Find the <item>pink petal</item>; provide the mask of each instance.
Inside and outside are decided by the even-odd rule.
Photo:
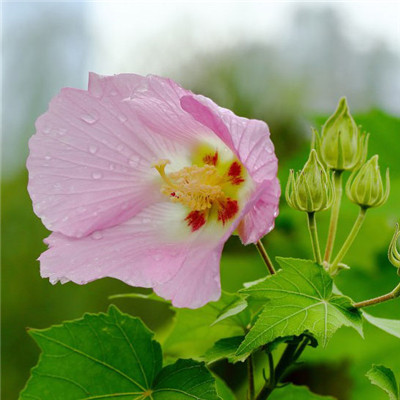
[[[280,193],[280,186],[277,177],[277,160],[268,127],[264,122],[257,120],[251,120],[237,116],[229,110],[218,106],[209,99],[202,96],[186,96],[181,99],[182,108],[192,115],[195,119],[214,131],[235,153],[246,168],[255,183],[265,188],[264,193],[245,217],[240,225],[239,234],[244,244],[254,243],[267,233],[273,228],[275,219],[278,214],[278,209]]]
[[[148,76],[146,79],[146,85],[131,95],[128,102],[131,109],[135,111],[141,121],[149,130],[149,134],[154,135],[162,135],[180,143],[190,147],[194,144],[198,144],[199,140],[205,137],[215,137],[214,132],[197,121],[181,107],[181,98],[192,94],[191,92],[184,89],[171,80],[155,76]]]
[[[52,283],[72,281],[81,284],[105,277],[117,278],[132,286],[153,287],[167,299],[171,299],[174,305],[181,307],[199,307],[212,300],[216,300],[220,295],[219,272],[220,257],[223,245],[220,241],[221,237],[214,237],[212,233],[204,230],[193,235],[187,226],[182,227],[179,205],[172,203],[158,203],[148,208],[125,223],[101,231],[97,231],[86,237],[80,239],[70,238],[58,233],[53,233],[46,241],[50,248],[40,256],[41,270],[42,277],[48,277]]]
[[[140,90],[148,92],[148,84],[147,79],[134,75],[120,75],[113,77],[101,77],[91,73],[88,91],[65,88],[52,100],[48,111],[38,119],[36,124],[37,132],[30,140],[30,155],[27,162],[29,173],[29,182],[28,189],[33,201],[35,211],[48,229],[62,233],[68,236],[81,237],[97,230],[116,225],[130,218],[146,206],[159,199],[159,189],[153,183],[157,173],[151,166],[153,162],[161,158],[184,157],[190,151],[164,130],[153,135],[150,127],[143,123],[130,103],[130,97]],[[166,88],[164,103],[170,99],[171,94]],[[148,121],[155,116],[154,110],[143,108],[151,114]],[[181,110],[185,120],[193,120],[188,114]],[[157,88],[157,95],[162,96],[162,90]],[[189,136],[193,133],[189,131],[185,134]],[[154,80],[149,78],[150,83]]]
[[[278,207],[280,192],[280,186],[277,179],[271,179],[261,183],[262,190],[261,194],[248,213],[244,217],[238,226],[238,233],[244,245],[256,242],[268,233],[273,229],[276,217],[278,213]]]

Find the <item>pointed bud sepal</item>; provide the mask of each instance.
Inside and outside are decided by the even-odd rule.
[[[318,158],[316,151],[312,149],[309,158],[301,171],[295,174],[291,169],[286,189],[285,196],[289,206],[297,210],[308,212],[308,213],[322,211],[327,209],[332,205],[334,192],[331,178]]]
[[[342,97],[334,114],[327,120],[322,129],[321,137],[315,130],[314,135],[314,145],[317,150],[321,160],[328,168],[339,171],[356,169],[365,162],[368,144],[368,137],[365,133],[361,134],[359,128],[356,124],[349,110],[346,98]]]
[[[387,200],[389,195],[390,189],[389,168],[386,172],[386,190],[384,187],[378,163],[378,155],[375,155],[361,167],[361,169],[352,173],[346,184],[346,193],[349,199],[354,203],[366,209],[372,207],[378,207],[384,204]]]
[[[398,249],[397,248],[398,240],[400,236],[400,230],[398,222],[396,225],[396,229],[389,246],[388,254],[388,258],[390,262],[393,266],[397,268],[397,272],[400,277],[400,254]]]

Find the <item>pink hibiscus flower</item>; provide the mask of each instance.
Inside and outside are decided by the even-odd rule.
[[[196,308],[220,297],[219,263],[224,243],[235,230],[244,244],[254,243],[272,229],[277,215],[280,187],[277,178],[277,161],[267,125],[262,121],[240,118],[206,98],[185,90],[171,80],[153,76],[144,77],[131,74],[123,74],[109,77],[90,74],[88,91],[65,87],[51,102],[48,111],[36,120],[36,133],[29,141],[30,153],[27,163],[29,174],[28,188],[35,212],[52,233],[45,241],[50,247],[40,256],[41,276],[49,278],[51,283],[72,281],[80,285],[104,277],[117,278],[132,286],[151,287],[158,295],[171,300],[174,306]]]

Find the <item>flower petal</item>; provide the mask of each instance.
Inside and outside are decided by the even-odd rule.
[[[271,230],[274,225],[274,220],[278,214],[278,209],[280,193],[280,186],[277,177],[277,160],[268,127],[264,122],[257,120],[251,120],[237,116],[229,110],[218,106],[208,98],[197,95],[195,96],[186,96],[181,99],[182,108],[192,115],[196,120],[204,124],[215,132],[235,153],[246,168],[255,183],[266,188],[262,195],[242,221],[239,230],[239,234],[243,244],[254,243]]]
[[[152,287],[165,298],[171,299],[174,305],[181,307],[199,307],[212,300],[216,300],[220,295],[219,272],[219,264],[223,243],[221,237],[210,232],[201,231],[191,234],[190,229],[184,222],[184,209],[179,205],[172,203],[158,203],[146,209],[125,223],[101,231],[97,231],[82,239],[70,238],[58,233],[53,233],[46,241],[50,248],[39,257],[42,277],[48,277],[52,283],[72,281],[81,284],[105,277],[117,278],[133,286]]]
[[[262,182],[262,186],[263,190],[254,205],[241,221],[238,226],[238,233],[244,245],[256,242],[268,233],[273,229],[276,217],[278,213],[278,207],[280,192],[280,186],[277,179],[273,179]]]
[[[101,77],[91,74],[88,91],[78,90],[69,88],[63,89],[51,102],[48,111],[36,121],[37,132],[30,140],[30,155],[27,162],[29,173],[29,182],[28,189],[33,201],[35,211],[48,229],[74,237],[81,237],[97,230],[116,225],[130,218],[146,206],[159,199],[159,192],[154,183],[154,177],[158,175],[151,165],[156,159],[173,157],[184,159],[189,153],[188,149],[161,132],[157,134],[149,134],[149,127],[144,124],[129,104],[126,97],[147,86],[146,79],[135,75],[120,75],[113,77]]]
[[[139,90],[134,92],[130,97],[128,103],[138,116],[144,125],[148,128],[152,135],[162,135],[187,146],[198,144],[199,140],[205,137],[215,137],[215,133],[204,124],[200,123],[185,111],[181,108],[181,98],[192,94],[193,93],[182,88],[172,80],[150,75],[146,79],[146,85]]]

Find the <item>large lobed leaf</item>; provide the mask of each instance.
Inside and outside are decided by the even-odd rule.
[[[400,400],[398,385],[396,379],[392,370],[381,365],[373,365],[373,367],[368,371],[366,375],[371,382],[373,384],[379,387],[383,390],[388,394],[390,400]]]
[[[38,364],[32,371],[32,376],[20,396],[20,400],[71,400],[108,399],[117,398],[123,400],[145,399],[154,400],[184,399],[213,400],[220,399],[215,390],[215,380],[203,364],[192,360],[179,360],[174,364],[162,368],[162,355],[160,346],[153,338],[153,333],[145,327],[139,319],[122,313],[112,305],[107,314],[86,314],[82,319],[69,322],[43,330],[31,330],[30,334],[43,350]]]
[[[325,347],[333,334],[340,326],[349,326],[355,328],[362,336],[362,319],[360,311],[352,307],[352,302],[350,298],[332,293],[332,279],[323,268],[312,261],[288,258],[276,258],[282,269],[276,274],[255,285],[245,288],[242,292],[256,299],[265,301],[265,305],[255,324],[237,351],[237,356],[244,354],[283,336],[298,335],[308,331]]]

